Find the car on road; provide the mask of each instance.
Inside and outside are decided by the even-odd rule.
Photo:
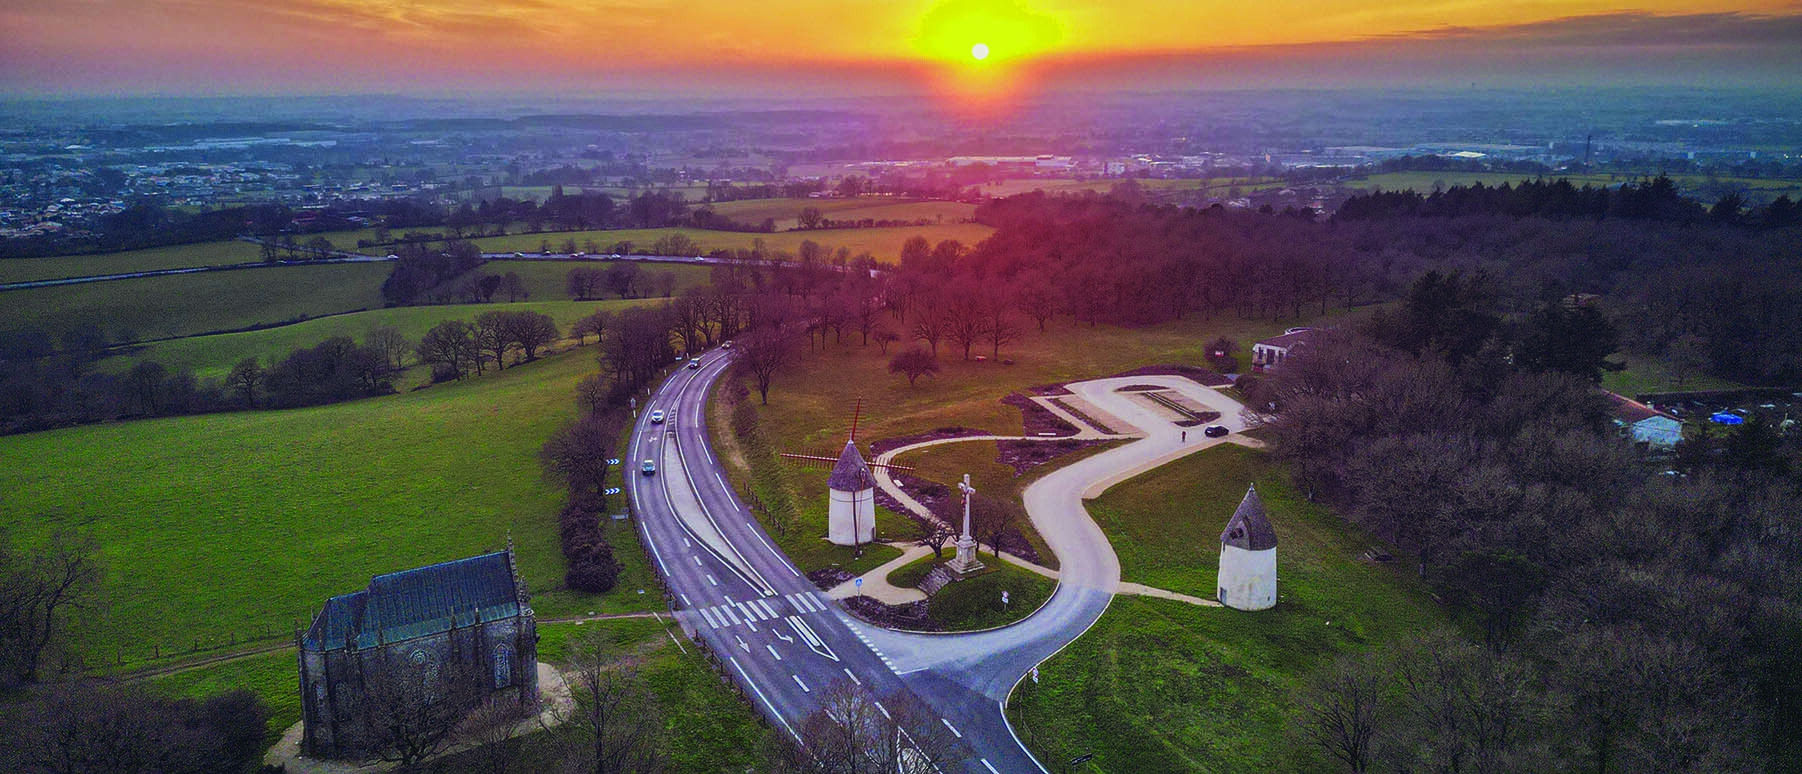
[[[699,369],[701,365],[701,362],[699,358],[693,358],[688,361],[687,368],[692,369]]]
[[[729,340],[721,343],[721,349],[729,349],[733,346],[732,342]]]
[[[525,258],[525,254],[522,252],[517,252],[517,251],[513,253],[513,257],[517,259],[521,259]]]
[[[653,460],[643,460],[641,467],[641,471],[643,475],[648,476],[656,475],[656,466]]]
[[[1223,437],[1229,434],[1230,430],[1224,426],[1220,425],[1210,425],[1205,428],[1203,432],[1206,437],[1213,438]]]
[[[582,259],[587,257],[587,254],[584,252],[577,252],[573,253],[572,257],[578,259]]]
[[[662,409],[651,411],[650,420],[652,424],[662,424],[665,420],[665,413]]]

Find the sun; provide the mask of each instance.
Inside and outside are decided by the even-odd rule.
[[[990,53],[989,45],[979,42],[973,45],[971,49],[971,56],[977,60],[986,60]]]

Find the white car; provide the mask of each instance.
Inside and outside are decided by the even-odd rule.
[[[662,424],[665,420],[665,412],[660,409],[656,410],[653,410],[650,415],[650,421],[654,424]]]

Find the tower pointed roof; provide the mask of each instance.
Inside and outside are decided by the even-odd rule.
[[[1251,551],[1260,551],[1274,548],[1277,544],[1276,534],[1267,516],[1265,508],[1253,484],[1244,497],[1221,535],[1222,545],[1235,547]]]
[[[828,486],[831,490],[845,492],[856,492],[871,488],[873,481],[867,465],[855,445],[854,441],[847,441],[845,448],[839,457],[828,479]]]

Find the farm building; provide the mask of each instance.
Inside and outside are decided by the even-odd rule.
[[[1682,440],[1682,423],[1675,418],[1650,406],[1612,392],[1605,392],[1612,405],[1614,422],[1636,443],[1644,443],[1654,449],[1669,450]]]
[[[1272,370],[1285,360],[1296,350],[1309,344],[1319,333],[1317,329],[1301,327],[1289,329],[1282,335],[1257,342],[1252,346],[1252,365],[1254,372],[1262,372]]]
[[[449,723],[492,695],[516,704],[522,716],[537,710],[536,623],[510,547],[503,551],[373,577],[367,589],[331,598],[303,634],[297,634],[303,713],[302,751],[309,756],[332,758],[356,757],[383,745],[396,716],[414,724]]]

